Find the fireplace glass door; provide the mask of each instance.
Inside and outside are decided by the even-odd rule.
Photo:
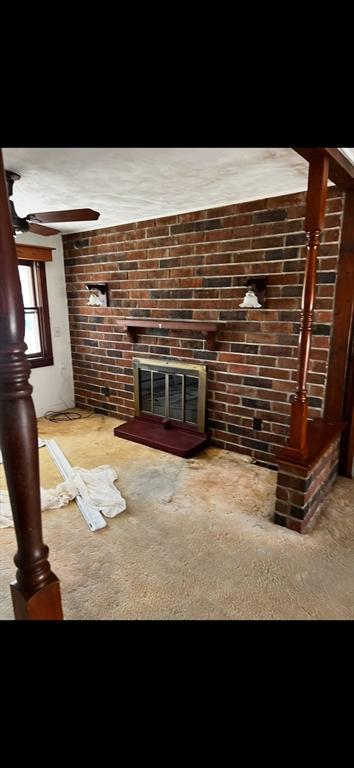
[[[135,412],[137,416],[146,414],[163,418],[168,418],[191,426],[202,432],[205,430],[206,369],[205,365],[181,365],[183,364],[148,360],[134,359]]]

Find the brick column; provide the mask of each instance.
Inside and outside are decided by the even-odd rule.
[[[336,479],[339,455],[340,436],[337,432],[325,449],[309,466],[305,466],[280,459],[278,473],[274,522],[300,533],[305,533],[316,512]]]

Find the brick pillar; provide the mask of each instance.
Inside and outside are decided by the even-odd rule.
[[[340,433],[329,444],[323,453],[312,462],[310,466],[306,466],[279,459],[279,466],[276,493],[276,500],[274,522],[300,533],[305,533],[310,521],[312,521],[315,514],[336,479],[339,455]]]

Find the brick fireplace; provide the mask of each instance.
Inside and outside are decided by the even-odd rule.
[[[124,419],[134,418],[134,358],[180,364],[207,365],[207,425],[213,445],[243,453],[268,466],[277,466],[276,450],[285,443],[288,433],[291,395],[295,392],[299,317],[305,260],[304,216],[306,192],[255,201],[63,236],[76,400],[77,405]],[[321,240],[308,385],[310,418],[321,417],[323,410],[333,311],[335,283],[342,215],[342,195],[336,187],[329,187],[325,225]],[[266,306],[256,309],[240,309],[249,277],[264,278],[266,286]],[[86,282],[108,283],[109,307],[87,307]],[[214,338],[202,327],[203,323],[218,327]],[[135,328],[132,334],[125,319],[134,318]]]

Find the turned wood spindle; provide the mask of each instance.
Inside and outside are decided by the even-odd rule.
[[[300,322],[300,330],[298,346],[298,370],[297,385],[291,408],[290,432],[288,443],[283,450],[284,455],[294,459],[304,459],[308,451],[307,434],[308,401],[307,392],[307,375],[311,343],[313,310],[316,288],[316,280],[317,258],[321,231],[324,225],[329,163],[328,157],[321,155],[311,159],[309,165],[309,171],[305,226],[307,245],[306,263],[302,298]]]
[[[48,559],[48,548],[43,542],[42,531],[37,433],[37,423],[31,393],[33,387],[29,384],[30,364],[25,354],[27,347],[24,341],[25,328],[24,311],[9,204],[1,150],[0,153],[0,248],[1,270],[0,293],[0,443],[13,516],[18,549],[14,559],[17,569],[16,580],[10,584],[15,619],[39,619],[56,620],[63,619],[59,582],[56,576],[52,573]]]

